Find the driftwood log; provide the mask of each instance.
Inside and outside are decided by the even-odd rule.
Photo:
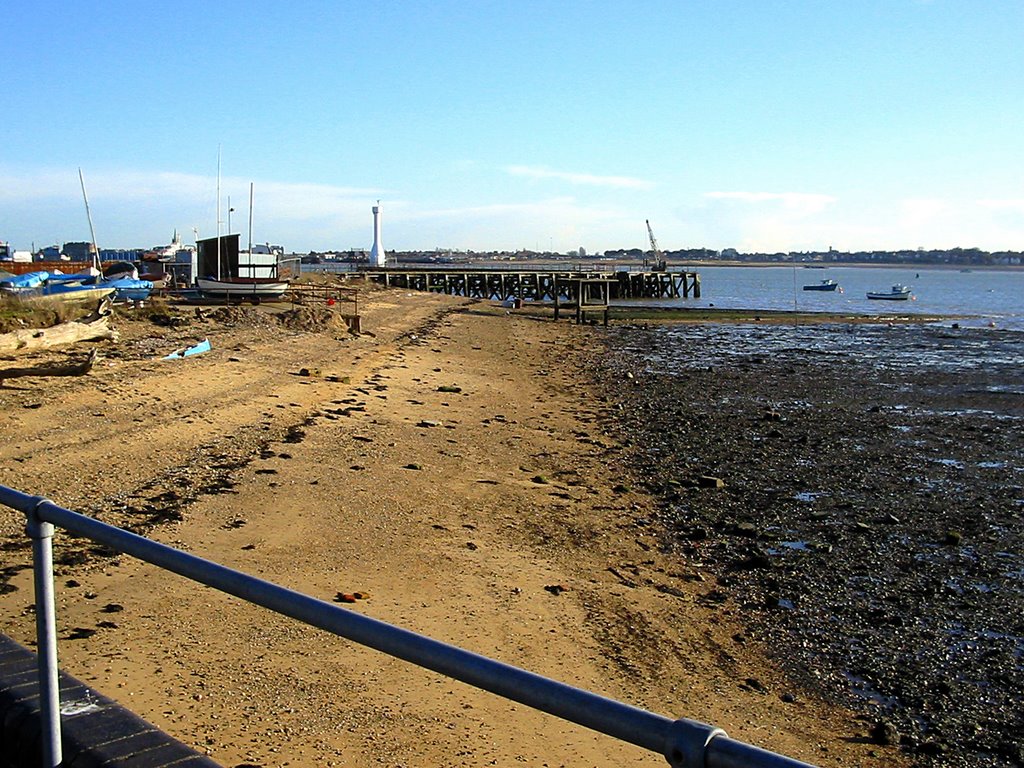
[[[0,386],[3,386],[4,380],[23,377],[82,376],[89,372],[94,366],[98,358],[98,351],[93,349],[86,359],[80,363],[64,365],[49,365],[24,368],[14,368],[0,369]]]
[[[0,335],[0,352],[18,352],[39,350],[82,341],[111,340],[116,341],[118,337],[117,331],[110,327],[109,322],[112,311],[109,300],[103,299],[91,314],[83,318],[42,329],[22,329]]]

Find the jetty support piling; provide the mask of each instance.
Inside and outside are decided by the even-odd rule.
[[[575,310],[575,320],[577,324],[589,323],[590,315],[596,314],[602,317],[604,327],[608,325],[609,311],[609,299],[612,282],[605,278],[567,278],[556,277],[554,292],[554,319],[558,321],[562,307]]]

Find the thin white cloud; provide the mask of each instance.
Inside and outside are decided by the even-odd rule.
[[[577,205],[575,198],[569,197],[559,197],[545,200],[519,203],[498,203],[476,206],[434,209],[424,209],[408,216],[408,218],[457,218],[462,217],[477,218],[501,215],[557,216],[568,210],[581,211],[586,209]],[[596,209],[592,209],[593,216],[600,215]]]
[[[134,201],[151,200],[172,204],[210,200],[216,197],[217,177],[170,172],[108,171],[93,172],[83,168],[83,173],[90,200]],[[24,201],[55,198],[81,199],[78,169],[51,169],[29,172],[15,172],[0,168],[0,201]],[[381,195],[381,190],[317,184],[255,181],[257,200],[278,201],[287,209],[321,210],[340,200],[357,199],[363,200]],[[250,179],[223,177],[220,182],[222,197],[236,194],[236,201],[248,200]]]
[[[1024,212],[1024,198],[1012,199],[985,199],[977,201],[977,205],[987,209],[1017,211]]]
[[[406,206],[388,218],[394,225],[390,230],[403,240],[455,244],[463,248],[509,250],[520,248],[565,250],[585,245],[591,248],[615,247],[622,243],[622,231],[628,229],[631,219],[629,214],[613,206],[586,204],[569,195],[538,200],[508,203],[500,202],[474,206],[426,208]],[[643,243],[638,228],[636,242]]]
[[[101,247],[134,247],[159,242],[175,229],[184,232],[195,230],[206,236],[217,228],[217,176],[169,172],[82,168]],[[256,240],[265,237],[291,242],[332,242],[332,233],[344,233],[347,227],[354,230],[345,241],[370,230],[372,201],[386,196],[386,190],[325,184],[295,183],[254,179],[253,217]],[[46,242],[82,238],[87,232],[77,168],[20,169],[0,165],[0,206],[21,221],[33,222],[32,227],[6,234],[11,239]],[[226,225],[228,198],[234,211],[232,230],[246,230],[249,211],[250,179],[224,176],[221,180],[221,222]]]
[[[808,215],[821,212],[837,201],[836,197],[823,194],[787,192],[719,191],[706,192],[703,197],[715,200],[733,200],[749,204],[776,203],[781,204],[786,210],[801,215]]]
[[[577,185],[599,186],[615,188],[645,190],[654,188],[653,182],[633,177],[602,175],[558,171],[541,167],[515,165],[504,168],[506,172],[511,175],[535,179],[552,179],[564,181]]]

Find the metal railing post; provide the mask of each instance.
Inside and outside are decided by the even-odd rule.
[[[39,519],[38,508],[49,501],[41,500],[27,514],[26,534],[32,539],[37,645],[37,667],[40,696],[42,768],[57,768],[62,762],[61,734],[57,646],[52,552],[53,524]]]

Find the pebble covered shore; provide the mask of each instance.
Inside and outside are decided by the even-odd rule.
[[[804,685],[860,711],[877,743],[897,744],[923,764],[950,766],[1024,766],[1024,434],[1024,334],[947,326],[782,326],[732,325],[619,327],[610,332],[608,353],[598,365],[636,472],[661,500],[659,519],[648,521],[662,532],[665,547],[715,574],[704,598],[740,615],[748,629],[734,641],[763,643]]]

